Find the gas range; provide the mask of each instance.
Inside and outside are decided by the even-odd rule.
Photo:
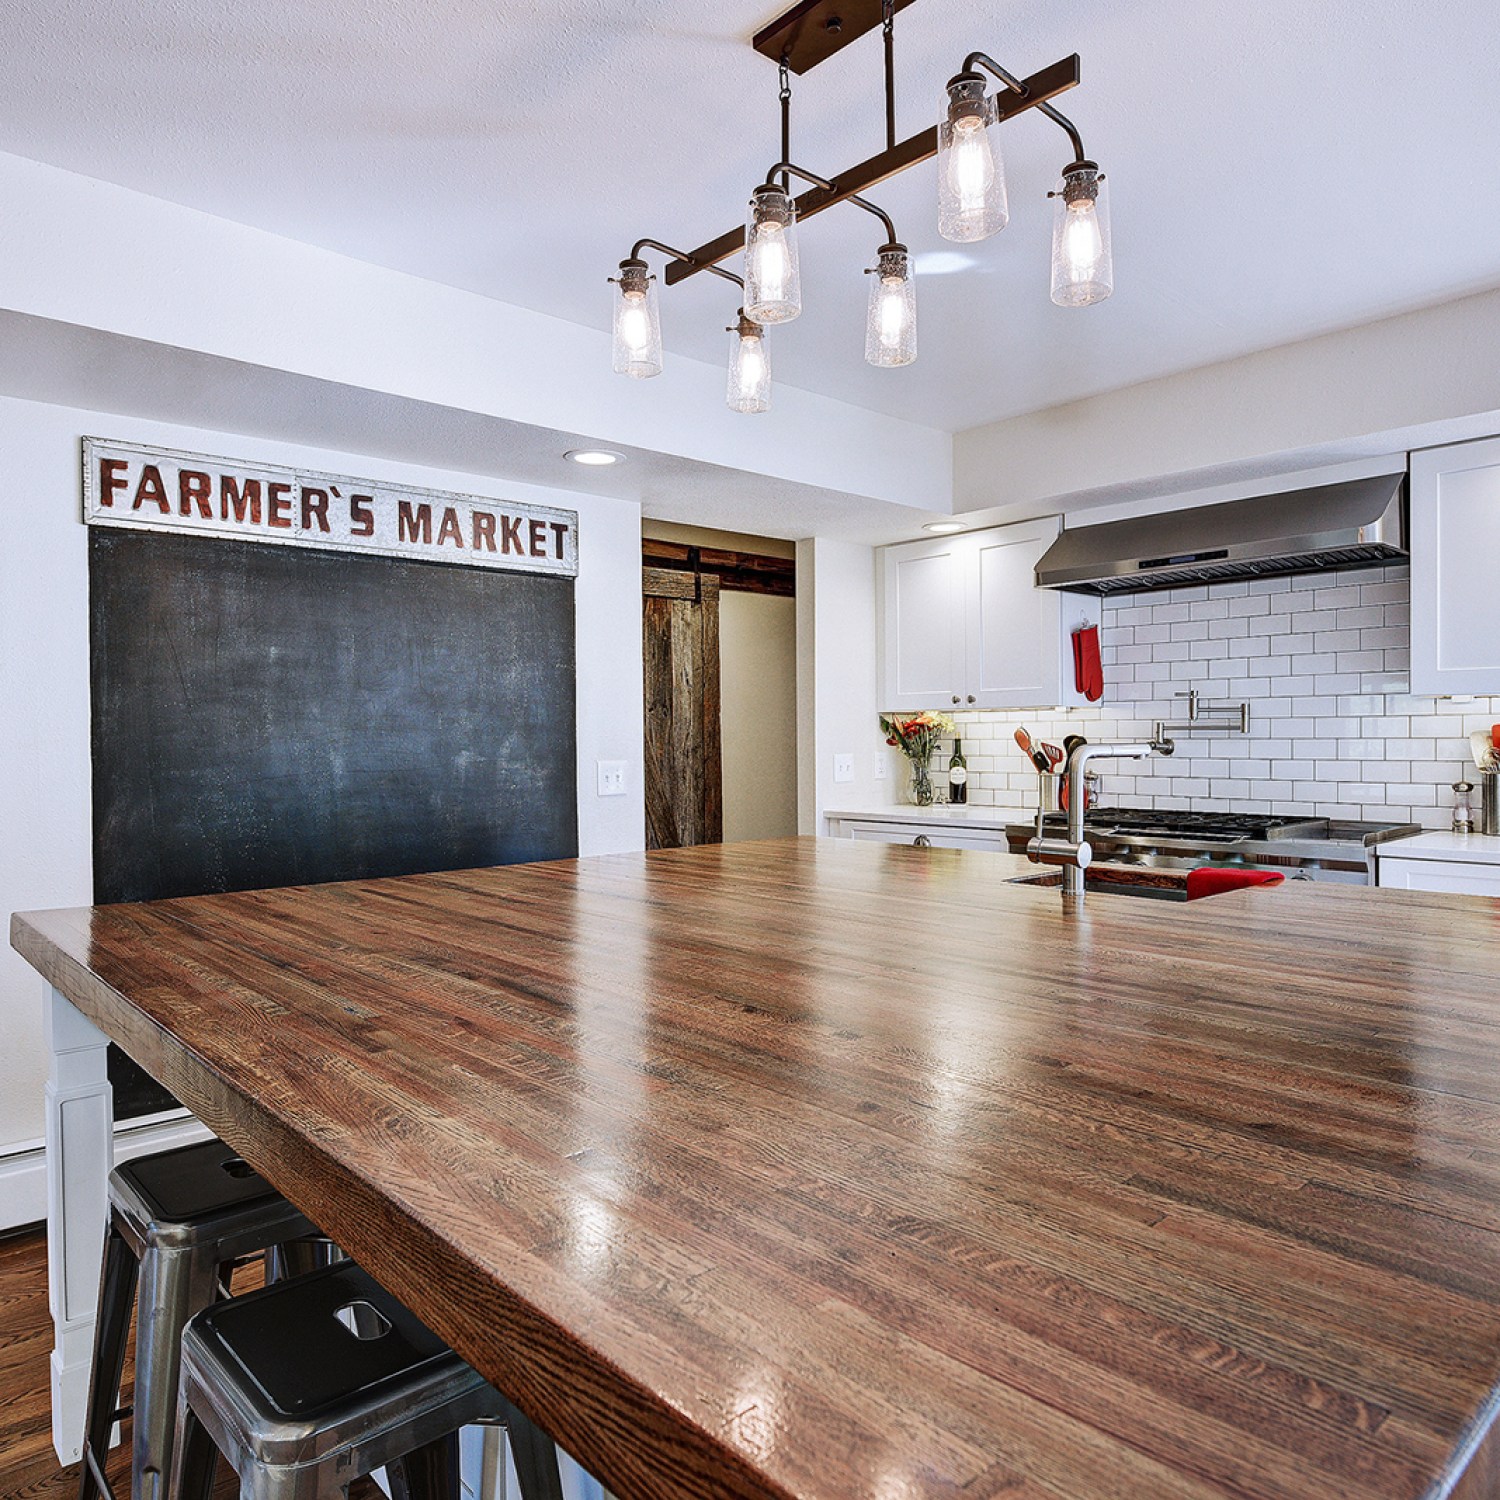
[[[1084,818],[1084,831],[1097,860],[1165,868],[1194,868],[1208,863],[1283,870],[1292,878],[1373,884],[1373,847],[1388,840],[1419,834],[1418,825],[1352,821],[1314,817],[1235,813],[1208,809],[1178,810],[1092,807]],[[1006,826],[1011,853],[1023,853],[1036,829],[1034,821]],[[1044,831],[1049,835],[1065,836],[1065,814],[1047,814]]]

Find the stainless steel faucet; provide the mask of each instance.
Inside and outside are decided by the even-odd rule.
[[[1092,847],[1084,837],[1085,788],[1084,781],[1087,765],[1093,760],[1142,758],[1154,754],[1171,756],[1176,748],[1172,740],[1160,738],[1149,742],[1110,744],[1084,744],[1076,746],[1068,760],[1066,773],[1068,795],[1066,839],[1044,837],[1039,815],[1037,835],[1028,843],[1028,854],[1032,861],[1062,865],[1064,895],[1082,899],[1085,887],[1084,872],[1092,859]]]

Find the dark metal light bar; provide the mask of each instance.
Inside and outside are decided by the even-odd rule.
[[[814,187],[796,199],[796,211],[799,222],[937,154],[937,129],[934,125],[839,175],[831,188]],[[997,119],[1004,120],[1036,107],[1080,82],[1080,59],[1076,53],[1022,80],[1023,93],[1010,89],[996,93],[994,101]],[[731,255],[744,247],[744,229],[737,227],[692,251],[689,257],[669,263],[663,272],[666,283],[671,286]]]

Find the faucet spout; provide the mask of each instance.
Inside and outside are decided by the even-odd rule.
[[[1087,766],[1093,761],[1107,759],[1139,759],[1155,754],[1171,756],[1176,748],[1172,740],[1162,738],[1150,741],[1103,744],[1086,743],[1076,746],[1069,758],[1066,772],[1068,797],[1066,842],[1050,851],[1062,858],[1064,896],[1081,900],[1084,894],[1084,871],[1092,859],[1092,847],[1084,837],[1085,790],[1084,777]],[[1048,841],[1056,847],[1059,841]]]

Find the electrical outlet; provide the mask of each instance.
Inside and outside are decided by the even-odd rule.
[[[597,795],[601,797],[626,795],[626,763],[619,761],[601,761],[597,761]]]
[[[833,779],[835,783],[851,783],[854,779],[854,756],[850,754],[835,754],[833,758]]]
[[[887,779],[888,773],[887,758],[884,753],[877,752],[874,762],[873,774],[874,780],[881,781]]]

